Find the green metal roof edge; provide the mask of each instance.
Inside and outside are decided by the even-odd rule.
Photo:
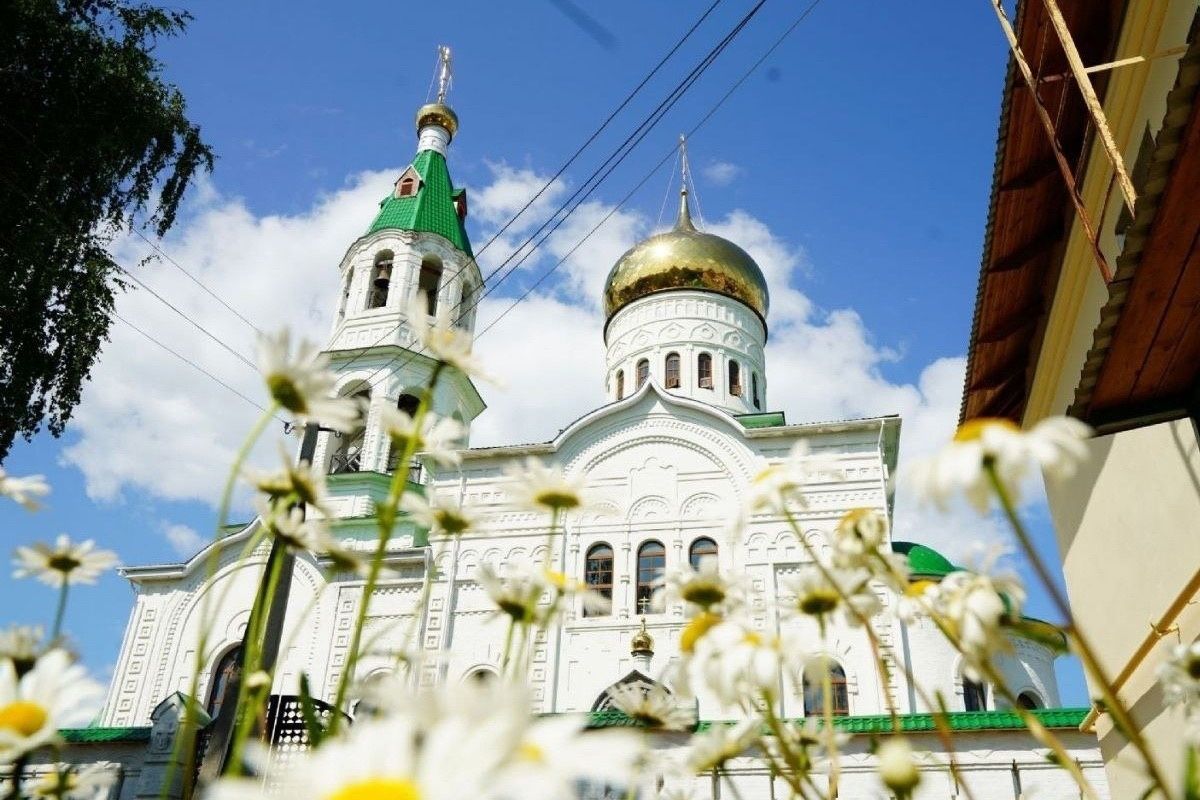
[[[760,412],[745,414],[733,415],[745,428],[752,429],[785,426],[786,424],[785,414],[781,411],[775,412]]]
[[[75,744],[81,743],[136,742],[149,741],[151,730],[149,726],[143,727],[97,727],[60,729],[59,734],[65,742]]]
[[[474,256],[463,222],[459,217],[454,201],[455,196],[464,190],[453,188],[444,155],[432,150],[423,150],[417,154],[411,165],[421,177],[423,183],[415,196],[399,198],[390,193],[380,202],[380,209],[367,231],[367,235],[389,228],[394,229],[434,233],[446,239],[455,247],[469,256]]]
[[[977,712],[949,712],[943,715],[947,725],[953,731],[1023,730],[1027,727],[1018,713],[1010,710],[992,710]],[[847,733],[858,734],[889,733],[893,731],[893,722],[888,714],[838,717],[834,719],[834,728]],[[1079,728],[1089,711],[1086,707],[1038,709],[1031,712],[1045,727],[1061,729]],[[589,712],[588,728],[627,727],[646,727],[641,723],[618,710],[606,710]],[[935,731],[937,727],[934,714],[899,714],[900,729],[905,732]],[[705,730],[715,725],[734,724],[728,721],[710,720],[697,723],[697,730]]]
[[[944,577],[950,573],[961,569],[939,552],[931,547],[916,542],[904,541],[891,541],[891,548],[894,552],[904,555],[908,560],[911,573],[914,577]]]

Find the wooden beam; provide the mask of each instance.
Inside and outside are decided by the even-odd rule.
[[[1058,143],[1054,123],[1039,94],[1037,80],[1023,52],[1018,38],[1002,6],[1002,0],[990,0],[1002,29],[1009,43],[1014,60],[1026,84],[1038,118],[1048,137],[1056,161],[1072,202],[1088,239],[1094,260],[1106,285],[1112,278],[1112,271],[1099,245],[1097,232],[1079,192],[1072,167]]]
[[[1027,167],[1015,176],[999,185],[999,191],[1004,192],[1028,188],[1035,185],[1045,178],[1057,172],[1057,161],[1051,156],[1037,161]]]
[[[1085,73],[1091,74],[1143,63],[1161,58],[1184,54],[1188,50],[1188,45],[1181,45],[1146,56],[1138,55],[1092,66],[1085,69]],[[1039,82],[1043,84],[1057,82],[1073,76],[1071,72],[1040,77]]]
[[[988,273],[999,273],[1021,268],[1035,258],[1046,253],[1048,247],[1058,242],[1062,235],[1062,224],[1054,224],[1036,233],[1030,240],[1007,255],[994,260],[988,267]]]
[[[1135,213],[1137,194],[1109,126],[1102,106],[1097,96],[1069,29],[1055,0],[1043,0],[1048,16],[1061,44],[1069,65],[1115,173],[1131,215]]]

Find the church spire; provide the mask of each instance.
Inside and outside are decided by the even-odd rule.
[[[690,178],[685,136],[681,133],[679,141],[681,172],[680,205],[677,220],[674,229],[678,231],[695,231],[696,229],[691,219],[688,197],[688,186]]]
[[[416,117],[416,124],[418,135],[418,151],[433,150],[445,156],[448,145],[458,129],[459,122],[456,114],[445,101],[452,82],[452,70],[451,51],[448,46],[442,45],[438,47],[437,78],[438,90],[436,102],[427,103],[418,110]]]

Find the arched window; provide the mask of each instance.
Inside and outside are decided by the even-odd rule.
[[[413,394],[405,393],[400,395],[397,401],[397,409],[409,415],[410,417],[415,415],[419,405],[419,398]]]
[[[1018,705],[1022,708],[1028,710],[1034,710],[1043,708],[1044,704],[1036,693],[1031,691],[1025,691],[1020,694],[1017,699]]]
[[[964,676],[962,681],[963,689],[964,710],[969,711],[983,711],[987,710],[988,699],[987,696],[987,686],[983,683],[974,681]]]
[[[362,461],[367,407],[370,402],[370,391],[368,387],[357,392],[352,395],[362,403],[362,417],[357,428],[353,431],[331,434],[329,440],[331,450],[328,473],[337,474],[359,472],[362,468]]]
[[[408,197],[416,194],[417,186],[417,181],[412,175],[407,175],[400,181],[396,195],[398,197]]]
[[[608,544],[600,543],[594,545],[586,552],[584,583],[592,590],[611,601],[612,595],[613,571],[613,550]],[[585,606],[583,616],[604,616],[611,612],[595,610],[590,610]]]
[[[645,614],[651,611],[651,597],[656,587],[656,583],[665,569],[665,547],[658,541],[647,541],[638,548],[637,557],[636,607],[637,614]]]
[[[649,377],[649,361],[646,359],[640,359],[636,365],[636,388],[639,389],[645,384]]]
[[[241,648],[239,644],[227,650],[219,659],[214,667],[208,693],[207,710],[212,719],[216,719],[223,705],[228,701],[232,702],[236,699],[241,673]]]
[[[492,683],[497,677],[496,672],[490,669],[484,668],[480,668],[471,672],[466,676],[467,681],[482,685],[487,685]]]
[[[742,396],[742,389],[740,373],[740,366],[738,362],[731,360],[728,363],[728,390],[730,395],[735,396]]]
[[[625,391],[625,376],[623,370],[618,370],[616,374],[616,399],[619,400],[623,399]]]
[[[813,661],[806,666],[803,673],[803,696],[804,712],[806,716],[816,716],[823,715],[825,710],[825,675],[828,670],[832,713],[837,716],[847,716],[849,712],[846,674],[842,666],[833,659],[824,658]]]
[[[678,353],[671,353],[666,356],[665,363],[665,388],[679,388],[681,385],[681,370],[680,357]]]
[[[694,569],[698,569],[700,564],[703,559],[708,557],[715,558],[718,553],[717,545],[713,539],[706,537],[702,537],[693,541],[689,548],[689,562]]]
[[[755,409],[761,409],[757,372],[752,372],[751,377],[752,398],[752,402]]]
[[[383,250],[375,256],[368,298],[367,308],[378,308],[383,307],[387,304],[388,294],[393,267],[393,253],[389,250]]]
[[[441,262],[436,257],[426,257],[422,262],[420,269],[418,283],[418,290],[425,293],[427,301],[427,313],[431,316],[436,313],[438,296],[443,270]]]
[[[713,389],[713,365],[711,353],[699,353],[697,360],[697,375],[698,385],[700,388]]]

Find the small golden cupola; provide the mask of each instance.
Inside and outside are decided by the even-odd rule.
[[[652,656],[654,651],[654,641],[647,628],[644,616],[641,621],[641,626],[631,639],[631,654],[635,656],[645,655]]]

